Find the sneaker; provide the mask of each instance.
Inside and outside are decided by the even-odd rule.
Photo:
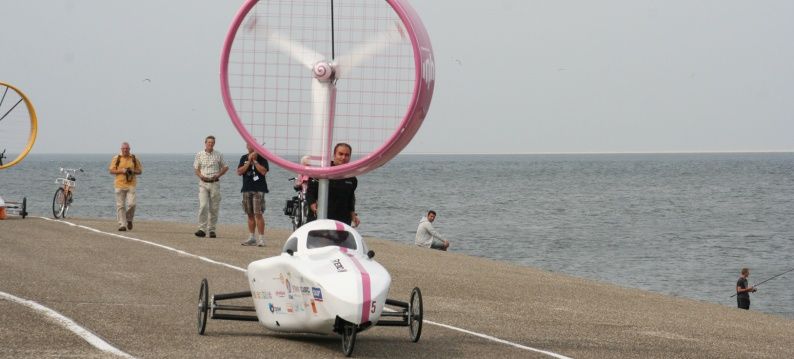
[[[121,225],[118,229],[118,231],[126,231],[127,229],[126,227],[122,226]]]
[[[215,232],[214,231],[210,231],[209,233],[209,237],[211,238],[215,238],[217,237]]]
[[[257,242],[257,246],[262,247],[266,246],[265,245],[264,239],[262,238],[260,238]]]
[[[202,230],[200,229],[194,233],[196,235],[194,236],[201,237],[205,237],[206,235],[206,233]]]
[[[132,221],[128,221],[127,224],[126,228],[129,230],[132,230],[133,226],[133,225]]]
[[[241,243],[241,245],[246,246],[251,246],[256,245],[257,242],[256,241],[254,237],[250,237],[247,241]]]

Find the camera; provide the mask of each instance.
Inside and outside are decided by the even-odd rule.
[[[127,168],[125,172],[126,175],[129,176],[133,174],[133,170],[131,168]]]

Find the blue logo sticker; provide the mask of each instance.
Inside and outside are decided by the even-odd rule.
[[[312,294],[315,301],[321,302],[323,301],[323,297],[321,289],[316,287],[312,287]]]

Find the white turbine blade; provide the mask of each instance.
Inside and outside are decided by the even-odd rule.
[[[340,56],[337,62],[336,75],[338,77],[343,73],[362,64],[365,61],[380,53],[390,45],[405,40],[405,33],[400,24],[396,20],[394,29],[381,33],[375,36],[369,41],[345,55]]]
[[[306,67],[311,70],[316,63],[323,60],[323,56],[313,50],[308,48],[297,42],[285,38],[273,31],[268,31],[268,42],[273,44],[278,47],[280,51],[289,55],[294,59],[302,64]]]
[[[313,105],[312,126],[309,154],[315,158],[322,158],[325,154],[325,146],[330,139],[326,139],[327,127],[329,125],[330,103],[330,82],[322,82],[313,78],[312,87],[312,101]]]

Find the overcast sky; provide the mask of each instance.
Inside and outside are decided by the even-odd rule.
[[[430,112],[419,132],[403,153],[512,153],[794,151],[794,1],[698,0],[641,1],[637,0],[567,1],[494,0],[490,1],[412,0],[430,34],[436,58],[436,88]],[[230,22],[243,1],[213,0],[71,0],[29,1],[0,0],[0,80],[22,89],[34,103],[39,117],[39,135],[32,153],[116,153],[120,141],[129,141],[135,153],[191,153],[201,149],[204,135],[216,134],[221,152],[243,152],[244,145],[223,108],[218,77],[221,46]]]

